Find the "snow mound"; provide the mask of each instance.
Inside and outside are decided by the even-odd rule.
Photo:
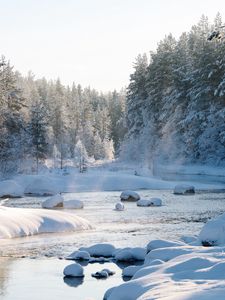
[[[146,251],[146,249],[145,248],[137,247],[135,248],[126,248],[116,251],[115,256],[116,257],[114,257],[116,261],[123,261],[128,262],[141,260],[141,261],[145,259]]]
[[[193,247],[183,246],[179,246],[181,247],[173,247],[161,248],[153,250],[148,253],[145,258],[145,264],[147,264],[153,260],[155,259],[159,259],[163,261],[168,261],[178,256],[191,253],[193,251]]]
[[[213,220],[208,221],[203,227],[199,235],[199,239],[202,244],[202,245],[207,246],[224,245],[225,243],[225,213]]]
[[[82,209],[84,206],[83,202],[80,200],[68,200],[63,202],[63,207],[67,209]]]
[[[56,195],[55,195],[51,197],[50,197],[44,201],[42,203],[42,208],[46,208],[49,209],[57,207],[63,207],[63,201],[64,201],[63,197],[59,194],[58,194]]]
[[[72,264],[65,267],[63,272],[64,276],[75,277],[84,277],[84,271],[83,267],[79,264],[75,263]]]
[[[27,194],[31,195],[48,196],[54,195],[60,193],[60,186],[57,181],[54,180],[44,176],[40,176],[42,177],[35,178],[25,189],[24,193]]]
[[[173,300],[177,299],[182,300],[224,299],[225,285],[225,274],[224,270],[225,266],[225,256],[219,251],[215,253],[198,253],[194,251],[191,253],[179,256],[167,262],[149,266],[141,266],[133,268],[130,268],[130,275],[133,273],[131,269],[139,269],[134,275],[132,279],[128,282],[124,283],[117,287],[113,287],[106,292],[104,298],[106,300],[123,300],[127,299],[132,300],[145,300],[149,299],[154,300],[164,299]],[[128,274],[128,268],[123,272]]]
[[[147,245],[147,252],[149,252],[155,249],[162,248],[173,247],[180,246],[184,246],[185,244],[185,243],[178,241],[173,241],[158,239],[159,240],[154,240],[150,241]]]
[[[106,243],[102,243],[100,244],[96,244],[89,247],[82,247],[78,250],[82,251],[86,251],[91,255],[89,256],[100,257],[112,257],[116,249],[115,248],[113,245]]]
[[[125,208],[123,203],[119,202],[117,204],[116,202],[115,209],[117,211],[123,211]]]
[[[153,198],[149,199],[141,199],[137,201],[137,206],[147,207],[152,206],[161,206],[162,204],[162,200],[158,198]]]
[[[195,192],[195,187],[193,186],[182,184],[183,185],[178,184],[180,185],[176,185],[174,189],[174,194],[182,195],[187,194],[194,194]]]
[[[24,194],[24,190],[22,186],[21,186],[16,182],[12,180],[5,180],[0,182],[0,198],[13,198],[22,197]]]
[[[71,260],[85,260],[89,261],[91,257],[90,258],[90,254],[86,251],[76,251],[70,254],[70,255],[66,257],[66,259]]]
[[[61,232],[83,230],[92,228],[91,224],[86,220],[80,217],[64,212],[55,211],[40,209],[13,208],[0,206],[0,238],[11,238],[24,236],[28,236],[42,233],[46,233]]]
[[[131,277],[138,271],[143,267],[141,266],[136,266],[132,265],[130,266],[129,266],[123,269],[122,272],[122,276],[127,277]]]
[[[139,193],[138,195],[137,193],[133,191],[127,190],[128,191],[123,191],[120,196],[122,202],[123,201],[136,201],[140,199]]]

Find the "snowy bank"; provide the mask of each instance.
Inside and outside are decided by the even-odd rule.
[[[69,175],[65,176],[56,172],[49,173],[48,176],[44,175],[18,175],[12,179],[25,188],[25,193],[41,195],[46,194],[54,195],[60,192],[75,192],[98,191],[130,191],[142,189],[173,189],[177,185],[178,181],[164,180],[149,175],[137,176],[134,175],[134,170],[130,169],[123,171],[122,166],[119,166],[117,171],[113,171],[113,164],[111,164],[105,168],[90,168],[87,173],[79,173],[75,168],[70,171]],[[190,186],[194,185],[196,189],[206,190],[215,189],[224,189],[224,182],[219,181],[217,182],[213,181],[208,183],[201,183],[204,182],[201,177],[199,181],[191,181],[191,177],[188,181],[179,181],[180,184],[190,185]]]
[[[0,198],[13,198],[22,197],[24,195],[24,191],[23,187],[16,182],[17,181],[11,180],[0,181]]]
[[[33,176],[31,175],[29,179],[27,180],[31,182],[27,185],[26,185],[24,193],[29,195],[48,196],[54,195],[60,193],[62,188],[62,183],[59,184],[59,182],[53,178],[45,176]],[[28,176],[24,177],[27,178]]]
[[[74,231],[90,229],[92,228],[91,224],[86,220],[73,214],[71,214],[64,212],[55,211],[40,209],[32,209],[12,208],[0,206],[0,238],[11,238],[25,236],[33,235],[43,233],[63,232],[70,231]]]

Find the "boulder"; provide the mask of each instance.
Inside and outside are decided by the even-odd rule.
[[[123,191],[120,196],[122,202],[123,201],[130,201],[135,202],[133,201],[138,201],[140,198],[139,194],[137,194],[137,193],[133,191],[127,190],[128,191]]]
[[[75,263],[72,264],[65,267],[63,272],[64,276],[73,277],[84,277],[84,271],[83,267],[79,264]]]
[[[137,206],[149,207],[150,206],[161,206],[162,204],[162,200],[158,198],[152,198],[148,199],[141,199],[137,201]]]
[[[46,208],[48,209],[60,207],[63,207],[63,200],[64,200],[62,196],[60,194],[56,194],[58,195],[55,195],[46,199],[46,200],[42,202],[42,208]]]
[[[116,202],[115,209],[117,211],[123,211],[125,208],[123,203],[119,202],[117,204]]]
[[[82,209],[84,206],[83,202],[80,200],[68,200],[63,202],[63,207],[67,209]]]
[[[195,192],[195,188],[196,187],[187,185],[181,184],[183,185],[176,185],[174,189],[174,194],[181,195],[190,194],[194,194]]]

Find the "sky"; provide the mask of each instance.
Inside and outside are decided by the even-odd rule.
[[[133,63],[138,54],[149,53],[157,48],[158,42],[171,32],[177,39],[185,31],[189,31],[200,19],[202,14],[207,15],[212,23],[218,11],[220,12],[225,22],[225,9],[224,0],[141,0],[0,0],[0,55],[4,55],[19,72],[25,75],[31,70],[37,79],[43,77],[54,80],[59,77],[64,85],[80,84],[84,87],[88,86],[104,92],[115,89],[119,90],[128,85]]]

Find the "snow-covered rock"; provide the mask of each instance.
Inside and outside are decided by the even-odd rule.
[[[180,241],[173,241],[158,239],[159,240],[154,240],[150,241],[147,245],[147,252],[149,252],[155,249],[162,248],[172,247],[183,246],[185,245],[185,243]]]
[[[124,261],[128,262],[133,261],[144,260],[145,258],[146,253],[146,249],[144,248],[138,247],[134,247],[136,248],[127,248],[121,249],[121,250],[116,252],[115,257],[114,257],[116,261]]]
[[[63,207],[67,209],[82,209],[84,206],[83,202],[80,200],[67,200],[63,202]]]
[[[86,251],[91,255],[89,256],[100,257],[112,257],[116,249],[115,248],[113,245],[106,243],[99,243],[101,244],[96,244],[89,247],[82,247],[78,250],[82,251]]]
[[[101,271],[103,271],[107,272],[109,276],[111,276],[115,274],[115,272],[110,270],[106,268]]]
[[[86,220],[73,214],[53,210],[37,209],[19,208],[15,208],[0,206],[0,238],[10,238],[17,237],[26,236],[43,233],[60,232],[72,231],[81,230],[92,229],[91,224]]]
[[[162,204],[162,200],[159,198],[152,198],[148,199],[141,199],[137,201],[137,206],[149,207],[150,206],[161,206]]]
[[[13,198],[22,197],[24,195],[24,191],[23,187],[18,184],[18,183],[13,180],[5,180],[0,182],[0,198]]]
[[[63,201],[64,201],[63,197],[59,194],[52,196],[48,198],[44,201],[42,203],[42,208],[46,208],[49,209],[59,207],[63,207]]]
[[[180,185],[176,185],[174,189],[174,194],[184,195],[185,194],[194,194],[195,192],[195,187],[193,186],[182,184],[178,184]]]
[[[122,202],[123,201],[138,201],[140,198],[139,194],[137,194],[137,193],[133,191],[127,190],[128,191],[123,191],[120,196]]]
[[[202,244],[202,245],[206,246],[225,245],[225,213],[213,220],[208,221],[203,227],[199,235],[199,239]]]
[[[91,257],[90,258],[90,254],[86,251],[76,251],[70,254],[70,255],[66,257],[66,259],[71,260],[85,260],[89,261]]]
[[[109,277],[109,276],[108,272],[107,272],[103,270],[101,271],[99,271],[95,273],[91,274],[91,276],[99,279],[105,278],[104,279]]]
[[[119,202],[117,204],[116,202],[115,209],[117,211],[123,211],[125,208],[123,203]]]
[[[65,267],[63,272],[64,276],[75,277],[84,277],[84,271],[83,267],[79,264],[75,263],[72,264]]]
[[[59,193],[61,188],[57,181],[54,180],[45,176],[40,176],[33,180],[25,189],[24,193],[30,195],[48,196],[54,195]]]

